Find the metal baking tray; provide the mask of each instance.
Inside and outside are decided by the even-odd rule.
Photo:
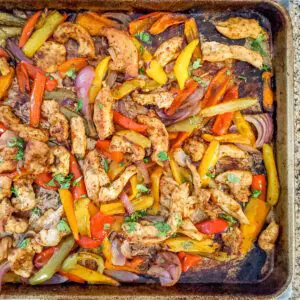
[[[268,30],[272,39],[270,47],[275,78],[276,104],[277,109],[276,116],[277,129],[275,139],[277,162],[281,188],[280,200],[275,209],[275,217],[281,228],[279,240],[272,256],[266,258],[256,247],[240,265],[240,275],[228,280],[225,274],[232,270],[232,266],[221,266],[205,272],[184,276],[176,286],[169,288],[164,288],[157,285],[124,285],[118,287],[70,284],[57,286],[34,286],[6,284],[1,293],[1,298],[11,299],[16,298],[64,298],[68,297],[76,299],[101,297],[102,299],[123,298],[170,298],[174,299],[187,297],[197,299],[219,298],[230,299],[234,297],[262,299],[267,299],[281,295],[287,288],[291,282],[293,273],[294,249],[294,159],[293,84],[293,46],[291,22],[287,11],[279,4],[272,0],[192,0],[188,1],[183,0],[76,0],[0,0],[0,9],[40,9],[45,7],[78,11],[84,9],[99,11],[132,11],[143,12],[157,10],[179,11],[193,15],[200,26],[200,33],[211,37],[215,32],[208,27],[201,29],[201,23],[207,16],[212,17],[228,15],[234,15],[256,17]],[[247,69],[245,64],[238,67]],[[213,41],[219,38],[212,36]],[[263,276],[261,271],[264,264]]]

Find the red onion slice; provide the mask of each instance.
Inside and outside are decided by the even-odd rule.
[[[3,281],[3,278],[6,273],[10,270],[10,263],[8,261],[4,261],[0,266],[0,292],[1,290],[2,285]]]
[[[28,63],[33,65],[33,61],[26,56],[25,55],[15,42],[11,39],[8,39],[7,42],[7,50],[17,59],[21,61],[26,61]]]
[[[140,277],[136,274],[131,272],[120,270],[104,270],[104,274],[113,278],[120,282],[134,282],[138,280],[139,280]]]
[[[124,191],[120,196],[120,198],[124,206],[126,211],[130,214],[132,214],[134,212],[134,208],[133,205],[129,199],[126,193]]]
[[[124,266],[126,262],[126,259],[124,255],[122,254],[121,249],[121,242],[116,238],[112,240],[111,245],[112,260],[112,264],[118,266]]]
[[[144,180],[145,185],[150,183],[150,178],[148,170],[146,167],[146,166],[143,161],[140,161],[136,163],[136,165],[140,174],[141,174]]]

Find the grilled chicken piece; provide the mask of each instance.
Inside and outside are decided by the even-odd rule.
[[[59,103],[57,101],[53,100],[44,100],[42,104],[41,111],[43,117],[48,119],[50,117],[48,116],[54,115],[54,114],[59,112]]]
[[[142,94],[134,93],[132,96],[133,101],[137,102],[138,104],[145,105],[155,105],[159,108],[169,108],[171,105],[174,99],[174,97],[173,93],[169,92],[158,92],[160,93],[146,94]]]
[[[195,226],[191,221],[190,219],[185,219],[182,224],[178,231],[178,232],[187,236],[195,240],[201,241],[202,240],[207,238],[207,235],[204,234],[198,231],[198,230]]]
[[[124,153],[126,153],[126,158],[131,161],[134,162],[141,160],[145,157],[145,150],[140,146],[131,142],[124,137],[122,136],[114,135],[111,141],[109,151],[118,151]]]
[[[238,255],[240,251],[240,247],[242,242],[242,233],[238,227],[234,227],[231,231],[223,233],[221,236],[222,236],[222,239],[225,245],[230,248],[230,253],[233,255]]]
[[[228,195],[225,193],[216,189],[211,189],[212,198],[215,203],[216,204],[223,210],[230,215],[238,219],[241,224],[249,224],[249,220],[248,219],[245,215],[239,203],[237,202]]]
[[[177,36],[163,42],[156,50],[154,54],[154,58],[159,62],[162,67],[166,66],[169,62],[176,59],[180,52],[182,47],[183,41],[183,37]]]
[[[152,144],[153,151],[151,156],[152,160],[156,162],[158,165],[163,166],[163,162],[160,158],[161,153],[167,153],[169,148],[169,144],[168,133],[165,126],[158,118],[146,116],[147,115],[139,115],[138,117],[137,115],[138,122],[147,125],[147,133]]]
[[[216,27],[217,30],[222,34],[228,38],[233,39],[241,39],[250,37],[251,38],[256,39],[261,34],[266,35],[264,36],[268,37],[268,35],[259,24],[257,20],[238,17],[233,17],[223,21],[217,22]]]
[[[0,176],[0,200],[5,199],[3,198],[10,197],[11,195],[11,191],[12,179],[7,176]]]
[[[250,191],[250,187],[252,183],[252,174],[250,171],[232,170],[231,171],[227,171],[218,175],[214,180],[218,183],[226,184],[230,188],[230,192],[234,197],[234,198],[240,202],[247,202],[249,197],[251,193]]]
[[[221,144],[219,150],[219,159],[223,157],[229,157],[237,159],[243,159],[248,157],[248,155],[246,152],[234,145],[226,144]]]
[[[160,184],[160,201],[161,211],[160,213],[164,216],[168,216],[171,204],[171,197],[174,190],[177,189],[178,185],[176,181],[172,178],[174,177],[169,177],[164,175],[161,177]]]
[[[85,130],[84,121],[82,117],[78,116],[71,119],[70,124],[71,129],[72,149],[72,153],[80,157],[84,157],[87,147],[87,138],[85,132]]]
[[[65,43],[70,39],[76,40],[77,41],[79,46],[78,49],[78,55],[82,57],[87,57],[94,58],[95,56],[95,48],[93,40],[87,30],[80,26],[80,25],[68,22],[65,22],[58,26],[58,27],[55,32],[54,31],[53,37],[57,42],[61,43]]]
[[[55,113],[54,115],[50,115],[48,119],[50,126],[49,132],[51,137],[53,137],[59,142],[65,142],[68,140],[69,134],[69,124],[67,118],[61,113]]]
[[[8,255],[9,251],[12,246],[13,239],[11,238],[13,237],[6,236],[8,237],[3,237],[0,241],[0,262],[1,262],[8,257]]]
[[[44,229],[40,231],[36,239],[40,245],[47,247],[57,246],[65,235],[67,234],[63,232],[58,230],[57,228],[51,228],[47,230]]]
[[[26,211],[30,210],[36,206],[37,202],[34,191],[32,185],[32,181],[28,179],[22,179],[24,178],[14,181],[14,188],[16,192],[16,197],[12,198],[11,201],[15,209],[21,211]]]
[[[3,199],[0,203],[0,223],[4,223],[10,218],[11,214],[15,211],[11,204],[11,202],[7,199]],[[2,226],[0,225],[0,230]]]
[[[2,122],[6,126],[10,128],[10,126],[15,124],[19,124],[20,122],[19,118],[13,113],[11,107],[7,106],[0,106],[0,122]]]
[[[50,149],[50,150],[55,159],[55,163],[50,169],[54,176],[60,174],[64,176],[67,176],[69,173],[70,158],[70,154],[68,150],[65,147],[61,146],[55,146],[51,148]]]
[[[64,45],[51,41],[47,41],[43,43],[43,44],[39,49],[34,56],[34,60],[35,60],[37,66],[41,68],[43,71],[51,73],[51,72],[55,72],[57,71],[57,67],[63,63],[66,59],[66,49]]]
[[[258,244],[261,249],[267,252],[271,251],[274,247],[279,234],[279,225],[272,221],[267,227],[260,235],[258,240]]]
[[[121,175],[114,181],[113,181],[109,187],[101,187],[99,192],[98,199],[97,198],[98,203],[107,202],[111,201],[116,200],[119,195],[120,195],[130,178],[137,173],[137,169],[135,166],[131,165],[132,166],[127,167]]]
[[[26,232],[28,228],[28,221],[22,218],[18,218],[14,216],[10,216],[6,222],[6,223],[4,226],[4,231],[6,232],[13,233],[17,233],[17,234]]]
[[[29,224],[31,229],[35,231],[35,232],[39,232],[43,229],[47,230],[48,229],[53,228],[57,226],[64,213],[64,211],[63,206],[60,206],[57,210],[49,209],[37,220],[35,220]]]
[[[111,69],[119,72],[123,72],[129,77],[138,77],[138,53],[136,48],[131,38],[127,32],[110,27],[106,27],[101,30],[101,35],[104,35],[108,40],[110,49],[108,50],[114,54],[112,56],[113,60],[108,67]]]
[[[182,148],[175,148],[177,149],[173,150],[173,156],[178,165],[182,167],[186,167],[187,163],[190,159],[186,153],[184,152]]]
[[[98,197],[99,192],[101,187],[107,185],[110,181],[107,174],[103,168],[101,167],[101,163],[99,154],[97,150],[91,150],[86,156],[84,162],[83,171],[84,179],[87,191],[88,197],[96,203],[97,203]]]
[[[18,133],[19,137],[23,138],[26,141],[33,140],[37,140],[43,142],[47,142],[49,138],[49,135],[47,130],[46,129],[36,128],[30,127],[23,124],[13,124],[11,127],[12,130]]]
[[[102,140],[106,139],[108,137],[114,133],[113,112],[113,108],[114,100],[111,95],[110,89],[107,87],[105,87],[100,90],[95,100],[94,109],[94,113],[93,120],[95,124],[99,138]]]
[[[145,114],[145,116],[148,112],[148,109],[142,105],[138,104],[139,103],[134,102],[130,96],[126,96],[128,97],[125,97],[121,100],[118,101],[118,105],[117,107],[121,113],[120,108],[120,107],[124,107],[124,109],[122,110],[122,114],[123,112],[125,116],[131,119],[134,119],[138,116],[136,115],[141,115]]]
[[[0,59],[0,72],[2,76],[5,76],[9,74],[10,72],[9,64],[8,63],[6,58],[2,57]]]
[[[247,62],[257,68],[261,69],[263,61],[262,56],[257,52],[251,50],[245,47],[236,45],[230,46],[216,42],[206,42],[202,44],[203,60],[211,62],[219,62],[224,61],[228,59],[234,59],[243,61]]]
[[[18,248],[20,249],[15,249],[9,253],[8,258],[8,260],[10,264],[11,270],[15,273],[25,278],[31,277],[30,276],[33,270],[33,260],[34,252],[28,251],[26,250],[28,249],[24,249]]]
[[[4,146],[0,145],[0,156],[2,159],[2,161],[0,163],[0,173],[2,173],[11,172],[15,170],[17,166],[17,162],[16,158],[17,152],[18,151],[17,147],[11,147],[3,145]],[[2,135],[3,136],[5,133]]]
[[[202,142],[194,138],[189,138],[184,144],[183,150],[191,157],[192,161],[197,162],[201,160],[205,151],[205,143]]]
[[[34,140],[30,140],[27,144],[25,150],[24,158],[25,162],[25,167],[28,172],[34,174],[39,174],[47,171],[48,166],[51,161],[51,154],[50,149],[47,144],[44,143],[39,141]]]

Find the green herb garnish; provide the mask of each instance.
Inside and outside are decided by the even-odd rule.
[[[234,174],[230,173],[227,175],[227,180],[232,183],[238,183],[240,182],[240,178]]]
[[[264,34],[259,34],[257,38],[253,40],[251,44],[252,50],[253,50],[259,53],[263,56],[267,56],[267,55],[263,47],[262,43],[266,38]]]
[[[256,198],[257,198],[261,195],[262,191],[261,190],[257,190],[255,188],[252,192],[251,197]]]
[[[128,223],[133,222],[137,222],[141,217],[146,216],[146,211],[144,210],[139,210],[126,217],[125,218],[125,222]]]
[[[39,216],[41,216],[41,211],[38,207],[34,207],[31,212],[33,214]]]
[[[226,75],[231,75],[231,71],[230,70],[226,70]]]
[[[149,190],[145,185],[139,184],[137,186],[137,190],[142,193],[148,193],[149,191]]]
[[[120,162],[119,165],[120,167],[124,167],[124,162]]]
[[[81,99],[79,99],[77,103],[77,105],[75,109],[75,112],[81,112],[81,111],[83,107],[83,100]]]
[[[19,193],[17,189],[13,186],[11,189],[11,191],[13,195],[13,196],[18,197],[19,195]]]
[[[138,69],[138,73],[141,75],[144,75],[145,73],[145,69],[142,67]]]
[[[271,67],[268,65],[264,64],[263,63],[262,68],[261,70],[265,72],[270,72],[271,71]]]
[[[207,82],[203,81],[201,77],[197,76],[192,76],[193,79],[203,87],[207,87],[208,86]]]
[[[103,163],[105,172],[107,173],[109,169],[109,164],[107,159],[104,159]]]
[[[80,177],[74,180],[72,184],[72,186],[79,186],[80,181],[82,178],[82,176],[80,176]]]
[[[127,229],[128,233],[136,232],[134,231],[136,231],[136,227],[134,222],[126,222],[127,227],[128,225],[128,231]]]
[[[3,157],[0,156],[0,163],[1,165],[4,161]]]
[[[215,178],[215,174],[210,173],[206,173],[206,176],[212,179]]]
[[[46,186],[55,187],[56,187],[56,181],[60,186],[60,188],[65,189],[69,189],[71,185],[71,181],[73,177],[73,173],[72,175],[71,173],[66,176],[61,175],[63,174],[58,174],[53,177],[49,182],[45,184]]]
[[[60,221],[57,226],[58,231],[62,232],[69,233],[71,232],[70,228],[67,222],[63,219],[61,220]]]
[[[182,243],[182,247],[186,250],[187,250],[194,244],[190,241],[187,241]]]
[[[151,44],[151,37],[149,33],[145,32],[139,32],[134,36],[143,42],[147,44]]]
[[[142,44],[139,49],[139,53],[141,57],[144,53],[145,49],[145,48]]]
[[[166,236],[169,231],[171,231],[171,227],[168,223],[157,221],[156,221],[152,223],[155,228],[159,231],[159,236]]]
[[[240,76],[242,75],[238,76],[238,78],[246,82],[247,80],[248,79],[244,76]]]
[[[223,214],[219,214],[218,217],[223,219],[227,221],[229,224],[229,226],[231,226],[237,223],[237,220],[233,217],[229,215],[222,213]]]
[[[157,156],[160,161],[167,161],[169,159],[168,156],[167,152],[163,151],[162,151],[160,152],[159,152]]]
[[[103,226],[104,231],[105,230],[109,230],[111,226],[109,223],[105,223]]]
[[[99,103],[97,103],[97,107],[101,110],[103,109],[103,104]]]
[[[196,59],[192,64],[192,67],[191,65],[192,70],[195,70],[201,67],[201,62],[200,58]]]
[[[74,80],[76,79],[76,69],[74,68],[69,69],[66,73],[65,71],[65,75]]]
[[[17,147],[17,151],[16,158],[17,161],[23,160],[24,156],[24,150],[25,142],[23,138],[17,137],[19,138],[13,138],[9,141],[7,142],[7,146],[11,148],[13,147]]]
[[[143,159],[144,163],[148,163],[149,162],[149,158],[147,157],[146,157]]]
[[[29,246],[30,240],[31,239],[27,238],[25,239],[24,239],[17,244],[17,248],[19,248],[23,249],[27,248],[28,244]]]
[[[189,124],[194,125],[200,124],[199,123],[199,117],[198,117],[194,115],[190,117],[189,120]]]

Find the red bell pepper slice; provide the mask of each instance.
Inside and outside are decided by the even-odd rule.
[[[251,186],[252,192],[256,191],[260,191],[260,193],[257,198],[262,199],[260,200],[266,201],[267,183],[266,178],[264,174],[261,174],[257,175],[253,175],[252,180],[252,184]]]
[[[37,73],[34,82],[30,100],[30,126],[33,127],[38,127],[40,121],[41,111],[41,106],[42,104],[45,87],[46,81],[46,77],[45,75],[41,73]]]
[[[135,132],[145,133],[147,128],[147,126],[136,122],[131,119],[124,116],[118,112],[114,111],[113,114],[113,118],[114,122],[118,123],[118,124],[127,129],[137,131]]]
[[[103,154],[104,156],[119,163],[123,160],[124,156],[124,153],[116,151],[112,152],[109,151],[110,141],[108,140],[98,140],[96,144],[96,148],[100,150]]]
[[[6,50],[1,47],[0,48],[0,57],[5,57],[3,58],[9,59],[10,57],[8,53],[7,54]]]
[[[100,212],[97,212],[91,219],[91,233],[92,237],[100,241],[104,241],[102,240],[109,234],[111,225],[112,225],[114,221],[114,217],[110,216],[111,215],[106,215]]]
[[[84,180],[78,163],[74,155],[72,153],[70,156],[70,173],[74,174],[73,175],[73,179],[72,184],[71,191],[73,195],[74,200],[77,200],[81,198],[87,194],[87,192]]]
[[[56,247],[50,247],[48,248],[47,248],[40,253],[35,256],[34,260],[34,264],[36,268],[40,268],[46,264],[50,259],[54,253],[57,249]]]
[[[48,78],[47,76],[46,86],[46,90],[50,92],[54,90],[57,86],[58,84],[57,80],[53,78]]]
[[[90,238],[86,236],[80,236],[78,240],[77,241],[78,245],[83,248],[89,249],[93,249],[101,245],[102,241],[101,240],[97,240]]]
[[[202,259],[200,256],[198,256],[190,254],[184,252],[180,252],[177,254],[179,259],[181,263],[182,269],[183,272],[187,272],[190,268],[198,264]]]
[[[51,173],[46,172],[44,173],[38,174],[34,180],[34,184],[35,183],[39,186],[45,189],[50,190],[58,190],[59,186],[58,183],[56,187],[51,186],[47,186],[47,183],[53,178],[51,174]]]
[[[200,222],[195,225],[198,230],[202,233],[207,234],[216,234],[221,233],[228,229],[229,225],[228,222],[223,219],[218,218],[216,219],[208,220]]]
[[[181,147],[184,142],[191,134],[191,132],[180,132],[174,142],[171,147],[172,150],[177,148]]]
[[[0,136],[8,129],[1,121],[0,123]]]

